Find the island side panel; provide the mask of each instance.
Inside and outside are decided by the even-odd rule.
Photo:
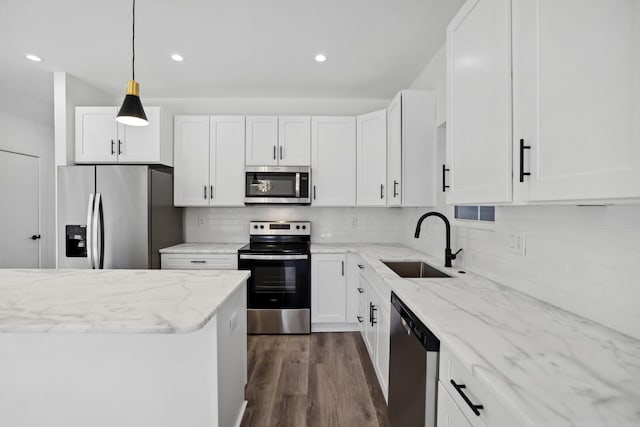
[[[217,355],[218,350],[217,321],[215,316],[200,330],[185,334],[98,334],[76,333],[0,333],[0,425],[16,427],[46,426],[51,427],[145,427],[174,427],[180,425],[194,427],[217,426],[219,417],[217,405],[218,378]],[[242,348],[221,348],[222,352],[242,353]]]

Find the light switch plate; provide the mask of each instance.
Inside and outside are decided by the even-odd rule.
[[[512,253],[520,255],[526,255],[526,232],[511,232],[509,235],[509,249]]]

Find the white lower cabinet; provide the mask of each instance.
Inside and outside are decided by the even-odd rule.
[[[437,427],[473,427],[473,425],[464,415],[454,402],[452,398],[440,382],[438,384],[437,424]]]
[[[313,254],[311,262],[312,279],[311,286],[312,290],[311,313],[311,319],[312,323],[344,323],[347,321],[346,316],[346,303],[347,297],[346,274],[346,254]]]
[[[237,254],[208,254],[186,253],[182,254],[164,253],[161,256],[161,269],[186,270],[237,270]]]

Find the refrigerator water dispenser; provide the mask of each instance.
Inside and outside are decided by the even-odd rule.
[[[86,238],[86,225],[65,225],[66,245],[66,257],[87,257]]]

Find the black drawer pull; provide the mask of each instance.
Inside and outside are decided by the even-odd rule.
[[[364,291],[364,289],[359,287],[357,289],[360,294],[362,294]]]
[[[471,401],[462,390],[466,388],[466,385],[462,384],[458,384],[452,379],[450,382],[463,399],[477,416],[480,416],[480,409],[484,409],[483,405],[479,404],[477,405],[472,403]]]
[[[195,264],[204,264],[208,261],[204,260],[190,260],[190,263]]]
[[[362,323],[363,321],[363,317],[361,316],[357,316],[357,319],[359,323]]]
[[[447,169],[445,164],[443,164],[442,167],[442,191],[445,192],[447,188],[451,188],[450,187],[449,185],[446,185],[446,172],[449,172],[450,170],[448,167]]]

